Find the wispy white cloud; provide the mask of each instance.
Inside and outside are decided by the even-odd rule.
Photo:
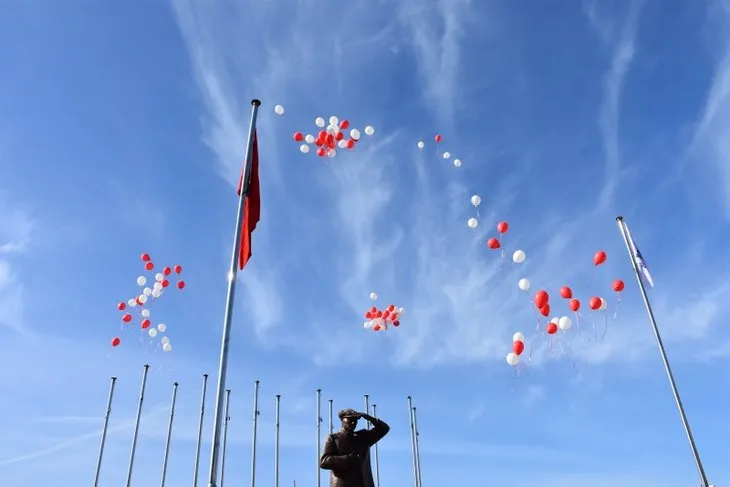
[[[30,215],[11,204],[6,195],[0,193],[0,325],[5,325],[17,332],[22,333],[26,331],[23,319],[23,304],[24,290],[19,271],[13,260],[14,255],[25,253],[29,244],[34,225]]]

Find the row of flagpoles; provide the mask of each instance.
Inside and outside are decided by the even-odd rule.
[[[417,410],[413,403],[412,396],[407,396],[408,404],[414,487],[421,487],[421,473],[419,435],[417,420]],[[125,486],[131,487],[141,419],[149,369],[149,365],[144,365],[141,386],[138,400]],[[98,487],[117,379],[112,376],[109,390],[95,473],[94,487]],[[260,415],[259,404],[259,387],[260,383],[257,379],[254,384],[253,411],[253,423],[251,445],[251,487],[255,487],[256,480],[258,420]],[[160,487],[165,487],[166,483],[168,462],[170,454],[178,387],[179,385],[176,381],[173,386],[169,417],[163,457]],[[202,434],[205,418],[205,409],[208,375],[204,373],[203,378],[192,486],[197,487],[198,483]],[[223,487],[224,483],[228,429],[230,419],[230,389],[226,389],[222,430],[220,464],[220,472],[217,481]],[[318,487],[322,485],[322,472],[320,468],[321,449],[323,444],[322,429],[323,418],[322,413],[321,389],[316,389],[317,402],[316,411],[317,456],[315,468]],[[274,487],[279,487],[280,415],[281,394],[276,394],[275,400]],[[380,469],[377,442],[373,448],[373,458],[375,487],[380,487]],[[333,399],[328,399],[328,434],[334,433],[335,428],[333,411],[334,405]],[[364,394],[364,410],[377,419],[377,404],[370,404],[370,395]]]

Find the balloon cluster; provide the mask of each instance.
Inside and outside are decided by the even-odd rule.
[[[509,365],[515,367],[520,364],[520,355],[524,352],[525,348],[525,338],[522,332],[516,332],[513,337],[512,351],[506,355],[506,360]]]
[[[319,130],[316,136],[311,134],[305,134],[301,132],[295,132],[292,139],[299,144],[301,153],[309,153],[311,149],[316,148],[316,154],[320,157],[335,157],[337,154],[337,149],[352,150],[356,147],[361,138],[361,132],[356,128],[351,128],[349,121],[345,119],[341,120],[333,114],[329,119],[329,123],[326,127],[325,119],[321,117],[315,118],[315,125]],[[374,127],[370,126],[366,126],[364,130],[365,135],[370,136],[374,135],[375,131]]]
[[[364,314],[366,321],[363,326],[366,329],[371,329],[374,331],[388,330],[389,324],[397,328],[400,324],[399,318],[405,313],[404,308],[391,304],[382,310],[375,306],[371,306]],[[373,301],[377,300],[377,294],[373,292],[370,295],[370,299]]]
[[[442,141],[442,137],[439,133],[434,136],[434,140],[438,147]],[[448,160],[452,158],[452,153],[446,151],[441,154],[444,160]],[[462,166],[462,162],[459,158],[454,158],[453,163],[454,167],[458,168]],[[421,139],[417,144],[418,149],[422,152],[425,147],[425,142]]]
[[[488,239],[487,245],[490,249],[495,250],[502,248],[502,244],[499,238],[493,237]],[[497,224],[497,229],[498,233],[502,236],[507,233],[509,229],[509,225],[507,221],[502,221]]]
[[[146,331],[150,338],[154,338],[168,329],[164,323],[159,323],[156,327],[152,327],[151,314],[149,307],[152,299],[157,299],[163,296],[165,291],[171,284],[170,280],[177,275],[176,287],[180,290],[185,288],[185,281],[180,278],[183,268],[180,264],[170,267],[164,267],[162,271],[148,277],[141,275],[136,280],[137,285],[140,289],[136,296],[125,301],[121,301],[117,304],[117,308],[122,314],[121,320],[125,324],[131,324],[134,318],[132,312],[137,311],[140,318],[140,329]],[[141,258],[144,269],[151,274],[155,267],[148,253],[142,253]],[[172,350],[169,337],[163,335],[160,340],[164,352],[168,352]],[[117,336],[112,339],[111,343],[114,348],[121,344],[121,338]],[[153,279],[152,288],[147,284]]]

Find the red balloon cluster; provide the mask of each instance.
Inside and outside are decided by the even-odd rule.
[[[548,317],[551,310],[549,302],[549,294],[544,290],[538,290],[534,297],[533,302],[535,306],[544,317]]]
[[[381,310],[375,306],[373,306],[363,314],[368,321],[366,324],[366,328],[370,328],[375,332],[382,330],[387,329],[390,324],[396,327],[400,326],[399,315],[401,312],[399,308],[392,304]]]
[[[487,247],[493,250],[501,249],[501,243],[499,239],[494,237],[487,240]],[[508,222],[504,221],[500,221],[496,227],[499,234],[503,235],[508,232],[509,228]]]
[[[342,149],[351,150],[355,148],[361,137],[360,131],[356,129],[349,130],[349,137],[346,132],[350,127],[350,122],[345,119],[338,122],[326,130],[321,128],[315,137],[310,135],[305,136],[302,132],[295,132],[293,135],[293,140],[301,145],[303,152],[309,152],[307,144],[313,144],[316,148],[316,154],[320,157],[328,156],[333,157],[336,153],[337,149]]]

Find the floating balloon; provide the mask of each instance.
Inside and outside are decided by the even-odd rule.
[[[119,337],[114,337],[111,342],[112,347],[116,347],[120,345],[121,341]]]
[[[374,306],[371,306],[364,314],[367,321],[363,324],[365,329],[371,329],[374,331],[387,330],[390,324],[395,327],[400,326],[400,317],[405,310],[392,304],[381,310]]]
[[[457,168],[461,167],[462,165],[462,161],[459,159],[454,159],[453,161],[453,165]]]
[[[487,242],[487,246],[491,249],[495,250],[500,248],[502,246],[501,245],[498,239],[494,238],[490,238]]]
[[[597,266],[603,264],[607,259],[607,254],[603,251],[597,251],[594,256],[593,261],[595,266]]]
[[[523,342],[525,341],[525,337],[523,333],[519,332],[517,332],[513,334],[512,341],[515,342]]]
[[[478,220],[475,218],[469,218],[469,219],[467,222],[468,227],[472,229],[473,229],[477,228],[478,224]]]
[[[497,224],[497,230],[500,234],[504,234],[508,231],[509,227],[509,226],[508,222],[504,221],[502,221]]]
[[[422,151],[425,145],[423,141],[419,141],[417,145],[418,149]]]
[[[549,300],[549,294],[544,290],[539,290],[535,295],[533,302],[536,308],[540,309],[547,305]]]
[[[525,252],[521,250],[516,250],[513,254],[512,258],[514,263],[519,264],[523,263],[525,261],[526,257],[526,256]]]
[[[447,151],[448,152],[444,152],[442,156],[445,160],[450,158],[451,157],[451,153]]]
[[[137,285],[139,286],[143,286],[145,285],[147,281],[145,277],[143,276],[139,276],[137,279]]]
[[[613,280],[612,286],[613,290],[618,293],[622,292],[624,290],[625,286],[624,282],[622,280],[618,279],[614,281]]]
[[[602,303],[601,299],[602,298],[598,297],[593,296],[595,297],[591,297],[589,303],[589,307],[593,310],[597,310],[601,307]]]
[[[570,299],[569,303],[568,304],[569,308],[574,312],[578,312],[580,308],[580,301],[577,299]]]
[[[606,300],[604,298],[600,298],[600,304],[599,309],[600,311],[604,311],[608,308],[608,304]]]
[[[481,202],[481,198],[477,195],[473,195],[471,198],[471,203],[474,207],[478,207],[479,206]]]
[[[322,128],[325,126],[325,122],[324,118],[320,117],[317,117],[315,120],[315,125],[320,128]]]
[[[281,105],[276,105],[274,108],[274,112],[278,115],[283,115],[285,111],[284,107]]]
[[[374,127],[370,126],[366,126],[368,127],[365,127],[364,131],[367,136],[371,136],[374,135],[375,131]]]
[[[440,134],[436,134],[438,135],[435,135],[434,139],[436,143],[440,143],[442,139],[442,136]]]
[[[550,305],[546,303],[543,306],[539,308],[539,312],[545,317],[549,316],[551,310]]]
[[[567,299],[571,299],[573,295],[572,292],[571,288],[567,286],[563,286],[560,290],[560,294],[562,298]]]
[[[558,328],[561,330],[565,331],[569,330],[572,326],[572,320],[567,316],[562,316],[558,321]]]
[[[523,278],[519,280],[518,285],[519,289],[525,292],[529,292],[531,285],[529,280],[525,278]]]
[[[518,365],[520,361],[520,359],[518,355],[513,352],[511,352],[506,355],[506,360],[509,365],[514,367]]]
[[[512,349],[513,347],[513,351],[517,356],[521,355],[524,350],[525,346],[523,342],[521,341],[514,341],[513,344]]]
[[[558,326],[557,324],[553,322],[549,322],[546,326],[546,330],[548,334],[555,334],[558,330]]]
[[[371,292],[369,296],[370,300],[377,300],[377,294],[375,292]]]

